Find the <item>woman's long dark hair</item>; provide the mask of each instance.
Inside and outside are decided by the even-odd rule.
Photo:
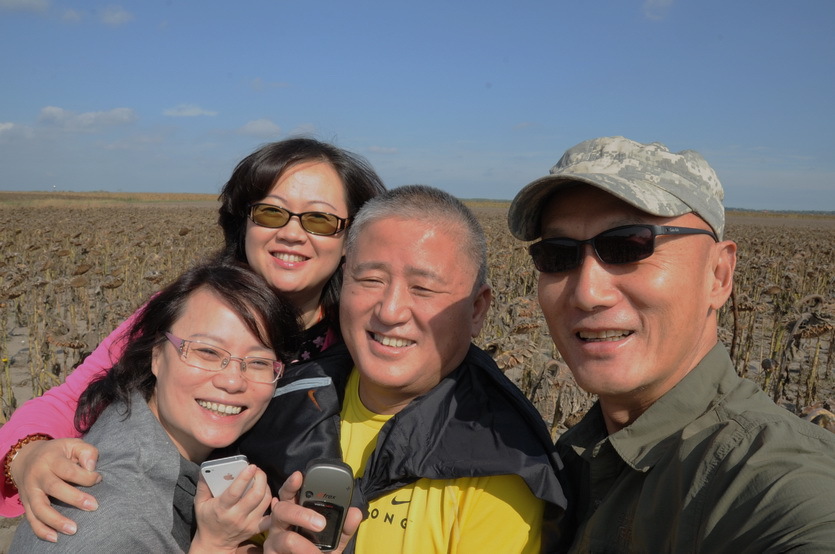
[[[140,392],[146,401],[150,399],[156,384],[156,378],[150,369],[154,348],[167,340],[164,335],[182,315],[187,299],[198,290],[207,289],[215,294],[238,314],[247,326],[263,345],[272,349],[282,362],[289,363],[297,349],[300,333],[300,320],[297,308],[259,276],[246,267],[238,264],[224,264],[210,263],[197,266],[187,271],[148,301],[124,338],[126,344],[123,354],[113,368],[89,384],[80,397],[75,416],[75,426],[82,433],[86,433],[105,408],[116,401],[123,402],[130,409],[130,398],[134,391]]]
[[[235,260],[246,264],[245,241],[248,216],[250,205],[265,198],[279,178],[291,167],[303,162],[320,161],[329,163],[339,175],[345,188],[349,218],[353,218],[364,203],[386,190],[382,181],[368,162],[362,157],[329,144],[308,138],[294,138],[267,144],[245,158],[239,163],[220,193],[221,204],[218,221],[224,232],[225,245],[220,257],[226,261]],[[338,330],[338,302],[342,279],[341,265],[325,285],[320,302],[325,318],[333,329]]]

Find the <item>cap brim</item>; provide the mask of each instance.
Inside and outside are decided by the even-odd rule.
[[[576,181],[575,179],[562,176],[546,176],[533,181],[524,187],[514,198],[508,211],[508,226],[513,236],[519,240],[530,241],[539,237],[541,233],[540,226],[541,213],[546,199],[562,186]]]
[[[649,214],[666,217],[681,215],[693,211],[690,207],[675,196],[656,187],[648,187],[638,192],[634,183],[614,175],[598,174],[591,176],[580,174],[563,174],[545,176],[526,185],[515,197],[508,212],[508,225],[513,236],[519,240],[530,241],[541,237],[541,213],[545,203],[550,196],[567,185],[581,183],[596,187]]]

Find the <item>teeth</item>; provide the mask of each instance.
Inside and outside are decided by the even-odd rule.
[[[616,330],[606,330],[602,331],[594,332],[587,331],[579,332],[578,335],[582,340],[597,341],[613,341],[618,340],[629,335],[630,331]]]
[[[376,333],[374,333],[373,336],[374,340],[386,346],[393,347],[403,347],[408,346],[414,343],[414,341],[408,340],[406,339],[390,337]]]
[[[276,253],[278,254],[273,254],[273,258],[274,257],[283,261],[292,262],[300,262],[305,261],[305,257],[300,255],[294,254],[280,253]]]
[[[201,407],[214,412],[221,415],[236,415],[240,413],[243,407],[239,406],[233,406],[211,402],[199,400],[198,403]]]

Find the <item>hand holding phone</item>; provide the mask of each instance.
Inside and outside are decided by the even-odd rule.
[[[346,515],[351,501],[354,483],[353,473],[350,466],[340,461],[334,460],[314,460],[307,466],[302,487],[299,493],[299,503],[304,507],[312,509],[324,516],[327,522],[325,528],[319,532],[314,532],[297,527],[296,531],[307,538],[323,551],[329,551],[335,549],[338,545]]]
[[[246,455],[237,455],[219,459],[206,461],[201,464],[201,472],[208,485],[213,497],[218,498],[248,465],[248,461]]]

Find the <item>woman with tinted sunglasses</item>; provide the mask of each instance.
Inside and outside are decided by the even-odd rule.
[[[254,425],[268,405],[284,365],[294,353],[299,332],[298,314],[294,306],[249,269],[238,266],[209,264],[191,269],[151,299],[133,323],[123,354],[115,365],[92,382],[82,394],[75,416],[76,427],[99,449],[98,469],[103,479],[90,489],[101,505],[97,511],[85,512],[64,504],[57,508],[79,522],[79,531],[54,543],[38,540],[25,521],[17,530],[11,552],[215,552],[232,551],[266,524],[263,516],[272,499],[265,472],[249,464],[224,492],[213,498],[205,482],[198,482],[198,467],[215,449],[228,446]]]
[[[217,256],[219,260],[245,263],[290,299],[300,312],[305,331],[297,359],[306,361],[340,339],[338,324],[338,297],[342,279],[341,267],[346,227],[364,202],[385,190],[385,186],[365,159],[326,143],[310,139],[298,138],[268,144],[241,160],[222,189],[218,221],[224,233],[224,246]],[[90,356],[61,385],[24,404],[0,430],[0,449],[6,478],[0,487],[0,515],[10,517],[20,515],[24,509],[38,537],[55,539],[56,532],[73,533],[76,525],[50,508],[48,495],[78,507],[95,508],[95,499],[66,482],[87,486],[94,484],[97,474],[86,469],[95,467],[95,450],[77,440],[42,440],[78,436],[71,419],[80,394],[91,380],[114,364],[124,348],[121,338],[134,320],[135,314],[108,336]],[[23,491],[18,501],[17,488]]]

